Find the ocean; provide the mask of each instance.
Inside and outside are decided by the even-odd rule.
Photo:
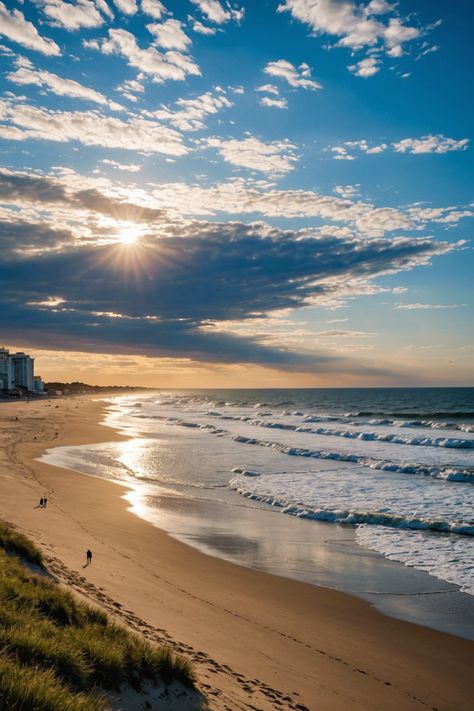
[[[370,597],[371,592],[389,596],[460,591],[474,597],[474,388],[366,389],[163,390],[109,399],[106,423],[128,435],[128,441],[51,449],[42,458],[47,462],[129,485],[128,501],[132,510],[186,543],[244,565]],[[405,603],[397,600],[393,613],[410,619]],[[458,605],[452,595],[441,616]],[[427,623],[437,626],[431,617],[436,616],[431,605]]]

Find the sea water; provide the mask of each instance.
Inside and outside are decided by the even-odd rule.
[[[340,548],[349,539],[363,551],[374,551],[386,558],[426,573],[452,586],[474,596],[474,388],[402,389],[169,390],[112,398],[106,422],[130,436],[128,442],[57,448],[45,454],[46,461],[132,485],[129,499],[134,511],[207,552],[275,572],[326,584],[322,569],[328,563],[313,553],[321,530],[325,541],[333,539]],[[339,576],[357,575],[353,556],[345,562]],[[339,583],[338,572],[332,572],[336,587],[351,588]],[[392,571],[389,585],[395,586],[396,572]]]

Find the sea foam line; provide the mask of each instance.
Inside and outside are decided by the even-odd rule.
[[[309,458],[333,460],[354,463],[367,468],[379,471],[426,476],[445,481],[474,484],[474,472],[469,470],[450,467],[439,467],[413,463],[399,464],[386,460],[382,460],[355,454],[333,451],[317,450],[288,446],[277,442],[267,441],[241,435],[233,435],[227,430],[218,428],[209,423],[202,423],[183,420],[179,418],[163,416],[157,416],[153,418],[179,426],[204,430],[214,435],[230,437],[236,442],[270,448],[280,453],[292,456],[300,456]]]
[[[474,472],[459,469],[443,467],[436,467],[419,464],[398,464],[385,460],[379,460],[364,456],[340,452],[307,449],[288,446],[275,442],[270,442],[248,437],[241,435],[235,435],[231,438],[237,442],[271,448],[278,452],[292,456],[299,456],[320,459],[328,459],[337,461],[352,462],[371,469],[396,473],[421,475],[452,482],[462,482],[474,484]]]
[[[367,441],[378,441],[386,443],[393,443],[406,445],[439,447],[448,448],[474,448],[474,439],[443,438],[435,438],[420,436],[405,436],[387,433],[363,432],[347,430],[338,430],[321,427],[314,428],[301,426],[296,424],[282,423],[268,420],[245,418],[239,418],[254,426],[272,429],[279,429],[326,436],[335,436],[350,439],[357,439]]]
[[[376,511],[354,511],[346,509],[316,508],[307,507],[303,505],[277,499],[273,496],[259,494],[243,488],[239,478],[234,478],[229,483],[230,488],[247,498],[281,508],[283,513],[301,518],[352,525],[361,524],[369,524],[402,529],[432,531],[469,536],[474,536],[474,525],[468,522],[460,521],[445,521],[413,516],[407,516]]]

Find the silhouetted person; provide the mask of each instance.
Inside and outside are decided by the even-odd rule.
[[[47,503],[48,499],[46,498],[44,498],[43,501],[43,506],[46,507],[47,505]]]
[[[41,497],[39,504],[40,507],[43,507],[44,503],[44,499],[42,498]]]
[[[92,562],[92,554],[91,550],[88,549],[86,553],[87,565],[90,565]]]

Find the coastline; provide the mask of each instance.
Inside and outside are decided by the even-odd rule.
[[[0,500],[0,518],[15,524],[35,539],[51,562],[51,568],[64,582],[119,614],[128,623],[162,641],[168,641],[195,659],[202,687],[210,694],[210,709],[279,708],[338,709],[413,709],[423,707],[449,710],[470,708],[472,689],[470,662],[474,651],[474,643],[385,616],[360,599],[338,592],[244,568],[196,551],[131,513],[122,495],[129,489],[114,489],[111,482],[65,470],[35,460],[47,447],[129,439],[99,422],[105,405],[88,396],[42,402],[0,404],[0,472],[4,483]],[[82,555],[87,546],[94,548],[94,564],[84,576]],[[34,509],[38,498],[48,496],[47,510]]]

